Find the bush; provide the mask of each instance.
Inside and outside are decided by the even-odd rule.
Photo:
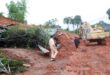
[[[0,72],[4,71],[2,72],[6,73],[9,73],[11,71],[11,75],[15,75],[14,74],[22,72],[26,70],[24,66],[23,67],[23,62],[15,60],[9,59],[8,59],[6,55],[1,52],[0,53]],[[4,68],[5,66],[5,70]],[[9,70],[10,67],[10,71]]]
[[[37,43],[43,46],[43,47],[47,47],[48,46],[48,42],[50,37],[49,33],[47,32],[46,31],[44,28],[37,28],[35,31],[36,36],[37,34],[36,40],[37,38]]]
[[[46,47],[48,46],[49,35],[48,32],[46,32],[44,28],[38,27],[25,29],[21,29],[18,27],[14,27],[10,29],[9,30],[2,34],[2,38],[3,38],[0,42],[1,43],[3,44],[0,44],[0,46],[5,47],[14,47],[27,48],[27,47],[30,48],[34,48],[38,45],[37,44],[43,45],[41,46]]]
[[[2,34],[2,38],[4,38],[4,41],[3,41],[5,45],[5,47],[25,47],[27,43],[25,42],[27,41],[26,38],[26,31],[18,28],[16,27],[9,29],[8,31]]]
[[[8,67],[9,64],[11,72],[12,74],[19,73],[25,71],[25,67],[23,66],[23,62],[15,60],[3,59],[2,62],[5,66],[6,67]]]

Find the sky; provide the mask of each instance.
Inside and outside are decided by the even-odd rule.
[[[108,20],[108,14],[107,16],[106,12],[110,7],[110,0],[27,0],[27,11],[28,11],[26,15],[26,20],[27,20],[29,24],[43,24],[47,21],[51,19],[56,18],[58,19],[58,24],[62,26],[63,24],[63,18],[65,17],[72,16],[74,17],[76,15],[80,15],[83,21],[86,21],[90,23],[91,24],[93,24],[100,21],[100,20],[104,20],[105,22],[110,23],[110,20]],[[4,12],[6,16],[8,13],[7,14],[7,9],[5,5],[5,4],[10,2],[12,0],[0,0],[0,12]],[[12,1],[16,1],[18,0],[14,0]]]

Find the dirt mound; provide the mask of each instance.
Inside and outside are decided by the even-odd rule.
[[[70,56],[72,53],[72,52],[76,50],[74,43],[74,37],[77,36],[70,33],[64,32],[57,32],[56,35],[61,34],[63,34],[57,37],[58,40],[61,44],[61,48],[59,50],[59,58],[62,58]]]
[[[69,57],[68,60],[69,64],[65,65],[65,70],[69,72],[68,75],[109,75],[110,73],[110,62],[109,64],[110,60],[109,58],[110,56],[110,46],[109,48],[110,42],[110,38],[108,38],[106,39],[107,45],[99,45],[95,44],[90,46],[84,46],[84,42],[85,41],[81,40],[80,49],[79,49],[76,51],[74,44],[73,45],[72,40],[74,40],[74,37],[78,35],[76,35],[68,33],[62,33],[65,34],[59,37],[58,38],[62,45],[62,48],[60,50],[60,54],[59,52],[60,57]]]
[[[11,19],[12,18],[8,18],[1,16],[0,17],[0,25],[5,25],[3,26],[8,25],[15,25],[16,23],[17,22]]]

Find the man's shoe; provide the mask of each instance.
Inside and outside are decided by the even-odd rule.
[[[55,61],[55,58],[51,58],[51,61]]]

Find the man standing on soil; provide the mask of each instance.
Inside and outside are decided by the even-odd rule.
[[[59,33],[56,37],[55,34],[50,36],[49,43],[50,48],[51,52],[50,54],[52,62],[54,60],[55,60],[56,57],[58,53],[57,46],[59,49],[58,44],[60,44],[58,40],[57,37],[58,37],[64,33]],[[61,46],[62,45],[60,45],[60,46]]]
[[[58,53],[57,48],[55,44],[54,36],[53,35],[49,36],[51,37],[49,40],[49,44],[51,52],[50,54],[52,62],[53,61],[54,61],[56,57],[56,56]]]
[[[77,37],[75,37],[74,41],[76,49],[77,48],[78,48],[80,44],[80,39]]]

